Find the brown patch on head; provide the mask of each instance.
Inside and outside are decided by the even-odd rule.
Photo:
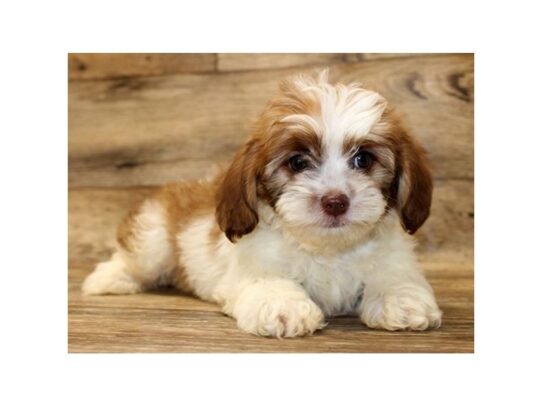
[[[380,122],[373,128],[373,132],[387,140],[394,153],[396,162],[395,178],[393,182],[385,191],[390,205],[396,207],[400,216],[404,229],[411,234],[415,233],[427,219],[430,213],[433,186],[427,157],[425,151],[418,141],[409,135],[391,109],[386,109]]]
[[[345,137],[342,147],[343,154],[347,155],[361,149],[370,150],[377,148],[393,148],[393,143],[389,140],[385,138],[378,137],[377,139],[373,139],[350,137]]]
[[[294,114],[305,114],[313,116],[319,115],[321,111],[320,101],[313,93],[302,91],[301,87],[316,86],[317,82],[313,77],[307,76],[292,78],[284,80],[279,84],[279,94],[273,99],[270,102],[267,110],[281,110],[283,116]]]
[[[280,82],[279,93],[270,100],[266,108],[255,123],[251,137],[260,139],[265,149],[279,146],[289,139],[296,139],[308,147],[313,146],[315,150],[320,149],[317,131],[318,124],[317,119],[321,113],[320,100],[311,92],[303,91],[299,84],[295,78]]]
[[[279,135],[275,138],[270,139],[266,144],[267,154],[271,160],[277,157],[282,157],[295,152],[300,153],[305,153],[309,154],[316,159],[320,159],[322,154],[322,139],[314,133],[291,133],[285,130],[284,133]]]

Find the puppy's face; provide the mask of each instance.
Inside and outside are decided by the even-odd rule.
[[[378,93],[364,89],[356,84],[331,86],[323,74],[318,79],[299,77],[283,83],[278,96],[272,100],[256,125],[253,135],[236,157],[225,175],[218,193],[217,218],[222,229],[231,240],[250,232],[258,223],[258,204],[264,202],[270,205],[280,220],[280,224],[300,240],[327,242],[331,240],[349,243],[362,239],[392,208],[397,210],[407,231],[412,233],[427,219],[431,200],[431,181],[422,149],[410,138],[393,117],[384,100]]]

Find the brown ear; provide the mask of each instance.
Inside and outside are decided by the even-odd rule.
[[[216,209],[216,216],[219,227],[226,235],[229,240],[233,242],[244,235],[250,233],[256,226],[258,222],[257,205],[257,183],[258,173],[260,169],[258,165],[259,142],[256,140],[251,140],[238,152],[220,182],[217,191],[216,200],[217,204]]]
[[[421,227],[428,217],[430,213],[433,186],[428,162],[425,151],[418,142],[409,136],[406,132],[402,131],[400,147],[400,164],[398,170],[398,186],[397,197],[398,209],[404,229],[410,234],[414,233]]]

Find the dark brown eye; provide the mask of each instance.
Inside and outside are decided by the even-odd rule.
[[[360,150],[352,159],[352,166],[357,169],[369,169],[372,165],[374,161],[373,155],[369,152],[365,150]]]
[[[307,160],[302,156],[302,155],[298,154],[290,158],[288,162],[290,169],[295,172],[301,172],[307,168],[308,164]]]

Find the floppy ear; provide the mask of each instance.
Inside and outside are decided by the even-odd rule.
[[[397,197],[398,209],[401,219],[403,227],[409,234],[415,233],[427,219],[430,213],[433,186],[428,162],[425,151],[419,143],[408,135],[405,131],[401,129],[400,146],[399,145],[400,164],[398,170],[398,184]]]
[[[219,227],[226,235],[229,240],[233,242],[244,235],[250,233],[256,226],[258,222],[257,207],[257,183],[258,173],[260,169],[258,164],[259,144],[258,140],[249,140],[236,155],[220,182],[218,186],[216,197],[216,217]]]

